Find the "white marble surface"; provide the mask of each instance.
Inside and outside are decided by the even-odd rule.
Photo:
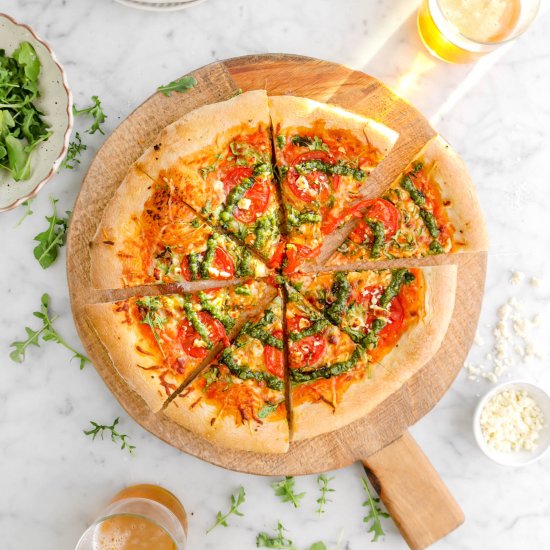
[[[84,104],[93,93],[99,95],[109,116],[105,128],[109,132],[160,84],[216,59],[261,52],[288,52],[310,55],[354,66],[381,78],[422,109],[465,159],[478,186],[490,230],[491,254],[480,332],[487,343],[473,348],[470,359],[478,363],[489,349],[497,308],[512,295],[519,295],[529,315],[539,312],[543,322],[533,336],[542,357],[525,365],[517,359],[510,374],[550,386],[548,338],[550,326],[549,236],[550,80],[550,16],[540,17],[528,34],[510,48],[476,67],[449,66],[427,57],[415,32],[415,1],[244,0],[210,0],[186,12],[157,14],[129,10],[109,0],[2,0],[1,10],[33,26],[54,48],[66,68],[77,104]],[[8,344],[24,335],[24,325],[37,326],[32,314],[45,290],[52,295],[52,309],[60,315],[57,326],[69,341],[79,346],[69,309],[63,252],[57,263],[44,272],[32,257],[33,236],[44,229],[50,193],[59,198],[61,210],[71,209],[87,166],[103,137],[94,135],[79,171],[59,173],[33,204],[34,215],[15,228],[20,211],[0,215],[1,300],[0,317],[0,547],[4,550],[69,549],[114,491],[134,482],[151,482],[166,485],[182,499],[190,514],[189,549],[246,549],[255,547],[255,534],[261,530],[271,530],[280,518],[300,549],[321,538],[333,546],[342,532],[341,549],[357,550],[372,546],[363,521],[361,468],[356,465],[335,473],[333,501],[322,521],[315,516],[315,477],[298,478],[297,487],[308,492],[299,511],[277,501],[269,485],[272,480],[225,471],[184,455],[146,433],[125,414],[90,365],[81,372],[63,348],[51,343],[32,349],[23,365],[10,362]],[[489,462],[476,447],[471,430],[471,417],[479,395],[491,386],[488,381],[469,381],[464,371],[438,406],[411,430],[462,506],[467,517],[464,525],[434,547],[440,550],[535,550],[550,545],[550,457],[524,469],[510,470]],[[92,442],[81,433],[90,420],[109,423],[117,416],[138,449],[132,458],[108,440]],[[247,489],[246,515],[205,536],[205,530],[213,521],[217,510],[226,510],[230,493],[242,484]],[[386,521],[386,538],[376,544],[392,550],[406,548],[395,527]],[[525,282],[517,288],[508,283],[511,269],[542,278],[538,289]]]

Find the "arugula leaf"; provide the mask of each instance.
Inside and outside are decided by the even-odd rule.
[[[111,425],[102,425],[90,420],[92,427],[90,430],[83,430],[84,435],[91,436],[94,441],[99,434],[103,440],[103,435],[105,431],[110,431],[111,441],[115,443],[121,442],[121,450],[127,449],[131,455],[133,454],[136,447],[134,445],[130,445],[127,441],[129,437],[128,435],[119,433],[116,431],[116,427],[119,422],[119,417],[117,417]]]
[[[21,42],[18,48],[13,52],[12,57],[7,56],[5,50],[0,49],[0,168],[7,170],[15,181],[27,180],[31,174],[31,153],[41,142],[47,140],[51,134],[48,124],[42,119],[43,113],[34,105],[34,101],[40,96],[38,79],[40,74],[41,66],[40,61],[32,45],[28,42]]]
[[[281,403],[276,403],[272,404],[268,403],[258,411],[258,418],[263,419],[269,416],[269,415],[277,410],[280,404]]]
[[[370,542],[376,542],[378,538],[385,535],[380,519],[381,517],[386,518],[390,518],[389,514],[381,510],[380,505],[379,506],[380,499],[372,497],[368,483],[364,478],[360,478],[364,488],[367,493],[367,499],[363,504],[363,506],[368,506],[370,510],[368,514],[363,518],[363,522],[371,524],[367,532],[373,532],[373,538]]]
[[[284,528],[281,522],[278,520],[277,529],[277,535],[274,537],[269,536],[266,532],[262,532],[257,535],[256,543],[257,547],[262,547],[275,549],[279,549],[298,550],[292,541],[283,535]]]
[[[299,501],[305,496],[305,492],[297,494],[294,491],[294,486],[295,482],[294,478],[290,476],[286,476],[283,480],[276,482],[272,483],[272,486],[275,492],[275,495],[281,497],[282,502],[291,502],[295,508],[299,508]]]
[[[45,218],[49,223],[48,229],[33,238],[40,243],[33,249],[34,256],[38,261],[43,269],[47,268],[56,260],[60,248],[65,244],[69,220],[70,212],[67,212],[67,218],[60,218],[57,216],[56,203],[59,201],[50,196],[50,200],[53,210],[53,215]]]
[[[75,141],[71,141],[69,144],[67,154],[61,166],[67,169],[74,169],[80,163],[80,159],[78,157],[82,152],[87,149],[87,145],[82,143],[81,137],[78,131],[75,135]]]
[[[173,81],[166,85],[162,85],[157,88],[157,91],[162,92],[165,96],[169,97],[171,94],[171,92],[178,92],[182,93],[187,91],[197,85],[196,79],[192,76],[186,76]]]
[[[35,331],[28,327],[24,327],[28,337],[22,341],[15,341],[9,345],[15,349],[10,353],[10,357],[14,362],[22,363],[25,358],[25,354],[28,347],[32,345],[39,346],[39,340],[41,337],[43,341],[53,341],[65,347],[73,353],[73,358],[79,359],[80,369],[84,368],[86,362],[91,362],[88,358],[70,346],[56,330],[53,326],[53,322],[59,317],[57,316],[51,317],[49,312],[50,298],[48,294],[43,294],[41,300],[41,308],[39,312],[35,311],[33,315],[42,321],[42,326],[39,330]]]
[[[107,117],[101,107],[101,102],[98,97],[94,95],[91,99],[92,101],[92,105],[81,109],[77,109],[77,107],[73,104],[73,113],[75,116],[82,115],[87,115],[93,118],[94,120],[91,127],[87,131],[87,133],[93,134],[97,131],[104,135],[104,132],[100,126],[104,123]]]
[[[219,510],[216,517],[216,521],[214,525],[206,531],[207,534],[211,532],[213,529],[219,525],[226,527],[228,527],[227,520],[230,515],[244,516],[245,515],[238,510],[238,507],[244,503],[246,499],[246,495],[244,487],[241,486],[237,495],[231,495],[231,507],[229,511],[224,516]]]
[[[34,213],[31,208],[31,204],[33,199],[28,199],[21,204],[22,207],[24,207],[24,211],[23,215],[15,226],[16,227],[20,226],[24,219]]]
[[[317,483],[321,492],[321,496],[315,501],[319,504],[319,508],[317,510],[318,515],[321,516],[325,512],[324,507],[327,502],[331,502],[331,500],[327,498],[327,493],[335,492],[335,489],[329,488],[329,484],[335,477],[328,477],[322,474],[317,477]]]

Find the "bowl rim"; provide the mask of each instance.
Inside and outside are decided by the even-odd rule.
[[[550,405],[550,393],[542,386],[534,382],[524,379],[519,378],[500,383],[486,392],[479,400],[473,415],[473,427],[474,437],[479,448],[483,454],[496,463],[505,466],[516,468],[531,464],[541,459],[550,449],[550,442],[536,454],[530,458],[522,462],[512,463],[501,460],[495,456],[496,451],[492,451],[486,443],[481,430],[480,421],[482,411],[490,399],[510,386],[519,385],[529,386],[545,397],[543,397]],[[550,423],[550,418],[546,418],[546,422]],[[550,429],[550,425],[546,428]]]
[[[28,25],[17,21],[12,17],[6,13],[0,12],[0,18],[6,19],[14,25],[26,29],[33,37],[37,41],[45,47],[55,64],[59,68],[62,79],[62,83],[67,95],[67,107],[68,123],[63,140],[63,146],[59,154],[52,165],[50,172],[29,192],[8,205],[0,207],[0,212],[9,211],[19,206],[24,202],[34,198],[38,193],[54,176],[57,172],[61,163],[65,156],[68,149],[71,133],[73,128],[74,120],[72,111],[73,101],[73,97],[68,82],[65,70],[52,49],[47,42],[40,38],[32,28]]]

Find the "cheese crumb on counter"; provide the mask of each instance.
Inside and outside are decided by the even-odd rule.
[[[485,406],[481,414],[480,423],[482,433],[486,443],[496,451],[505,452],[519,451],[523,450],[532,451],[536,448],[540,432],[545,424],[545,418],[538,404],[525,390],[505,390],[494,396]]]

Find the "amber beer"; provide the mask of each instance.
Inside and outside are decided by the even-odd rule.
[[[526,29],[536,16],[541,0],[423,0],[418,16],[418,28],[420,36],[428,50],[435,56],[445,61],[455,63],[467,63],[475,61],[505,43],[518,37]]]
[[[86,531],[77,545],[76,550],[183,550],[187,531],[187,518],[183,506],[173,494],[159,486],[149,485],[136,485],[123,490],[114,497],[99,519]]]

